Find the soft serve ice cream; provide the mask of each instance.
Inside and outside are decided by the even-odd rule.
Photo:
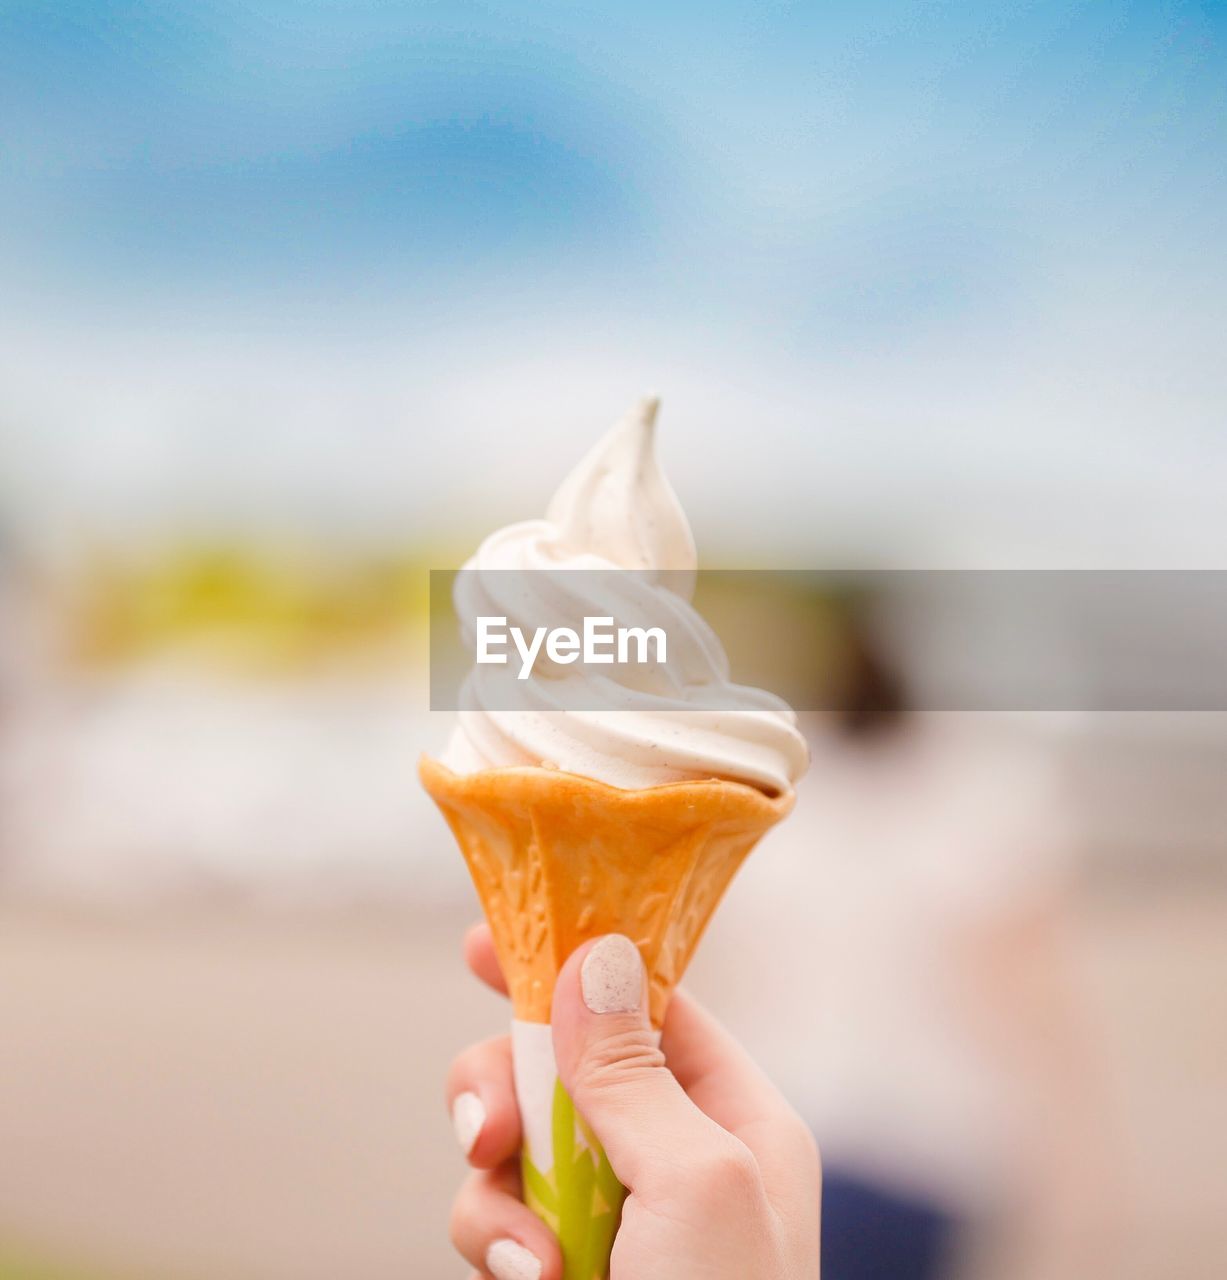
[[[507,766],[546,766],[629,789],[711,778],[746,783],[771,795],[787,793],[807,765],[807,750],[790,708],[774,695],[730,681],[727,657],[718,639],[690,603],[697,561],[690,526],[658,462],[653,438],[658,401],[643,400],[609,432],[564,480],[541,519],[517,523],[488,536],[457,579],[456,600],[467,644],[474,645],[473,618],[525,614],[582,632],[585,619],[601,614],[633,627],[665,623],[670,645],[665,662],[578,667],[541,660],[530,681],[507,680],[505,668],[475,665],[462,690],[459,721],[442,759],[458,775]]]
[[[558,1078],[549,1023],[558,975],[577,947],[604,934],[623,934],[637,946],[646,972],[649,1016],[657,1029],[723,892],[762,835],[789,813],[808,754],[790,709],[775,696],[731,683],[724,648],[690,603],[695,580],[695,550],[688,524],[656,461],[653,437],[656,401],[643,401],[608,434],[564,482],[542,519],[515,524],[489,537],[457,577],[453,597],[475,662],[462,687],[459,722],[441,762],[423,756],[418,776],[441,810],[466,861],[494,942],[513,1008],[511,1043],[522,1128],[525,1201],[563,1243],[563,1280],[607,1280],[623,1193],[611,1164]],[[573,649],[537,644],[542,634],[574,642],[593,620],[645,635],[657,629],[669,642],[646,656],[575,660]],[[492,623],[512,637],[535,637],[531,673],[490,653],[484,639]]]

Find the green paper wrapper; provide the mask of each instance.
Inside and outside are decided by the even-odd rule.
[[[556,1072],[549,1026],[516,1020],[513,1024],[512,1038],[517,1090],[525,1136],[521,1160],[525,1201],[559,1238],[564,1260],[564,1280],[608,1280],[611,1253],[625,1195],[600,1143],[577,1111]]]

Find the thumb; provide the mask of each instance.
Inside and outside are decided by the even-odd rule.
[[[601,1143],[618,1178],[629,1189],[643,1194],[653,1181],[663,1183],[679,1175],[683,1154],[688,1168],[706,1151],[715,1158],[733,1139],[692,1103],[668,1068],[648,1018],[645,970],[637,946],[624,935],[612,934],[580,947],[564,965],[556,985],[551,1016],[555,1054],[560,1076],[575,1105]]]

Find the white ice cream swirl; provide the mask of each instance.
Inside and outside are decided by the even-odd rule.
[[[770,693],[733,684],[720,641],[690,604],[697,558],[688,522],[657,461],[653,430],[659,401],[643,400],[606,435],[565,480],[549,505],[546,518],[512,525],[486,538],[457,580],[456,601],[466,643],[473,647],[472,619],[486,615],[582,631],[584,617],[610,616],[621,626],[661,626],[669,638],[665,664],[618,664],[602,668],[563,666],[539,658],[530,680],[508,679],[508,667],[476,665],[462,688],[459,721],[442,760],[457,773],[521,764],[554,767],[628,789],[707,777],[741,781],[773,794],[786,792],[807,766],[808,752],[789,706]]]

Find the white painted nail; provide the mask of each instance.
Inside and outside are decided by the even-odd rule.
[[[500,1239],[491,1244],[486,1255],[486,1267],[497,1280],[540,1280],[542,1272],[542,1262],[525,1247],[510,1239]]]
[[[581,967],[581,988],[584,1002],[591,1011],[598,1014],[633,1012],[639,1008],[642,1000],[644,969],[638,949],[628,937],[612,933],[603,938],[590,950]]]
[[[481,1098],[475,1092],[467,1091],[457,1095],[452,1104],[452,1121],[457,1140],[466,1157],[474,1147],[487,1119],[487,1113]]]

